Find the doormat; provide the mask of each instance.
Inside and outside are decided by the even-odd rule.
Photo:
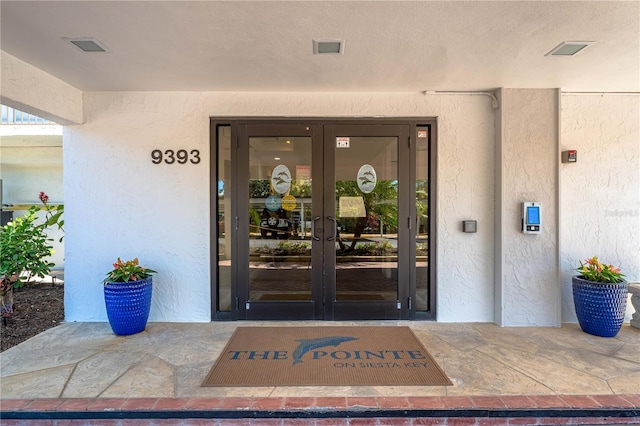
[[[388,327],[350,326],[346,327],[238,327],[235,332],[203,382],[202,386],[233,387],[272,386],[447,386],[453,384],[408,327]]]

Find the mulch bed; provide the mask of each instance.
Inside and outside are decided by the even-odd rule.
[[[1,348],[0,353],[38,334],[58,325],[64,321],[64,286],[59,284],[54,285],[49,284],[33,284],[17,289],[14,294],[14,311],[11,316],[1,321],[1,329],[0,338]]]

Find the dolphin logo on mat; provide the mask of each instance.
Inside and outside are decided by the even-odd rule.
[[[299,339],[295,341],[300,342],[300,343],[293,353],[294,365],[302,362],[303,355],[312,350],[330,346],[336,347],[344,342],[358,340],[357,338],[344,336],[330,336],[328,337],[324,337],[312,339]]]

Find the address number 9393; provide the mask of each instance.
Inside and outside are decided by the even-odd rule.
[[[176,151],[170,149],[163,151],[159,149],[155,149],[151,151],[151,160],[153,164],[160,164],[163,162],[167,164],[184,164],[188,163],[195,164],[199,164],[201,160],[200,155],[200,151],[196,149],[190,150],[181,149]]]

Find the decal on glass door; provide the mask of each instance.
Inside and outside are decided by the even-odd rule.
[[[287,166],[281,164],[275,167],[272,173],[271,182],[273,187],[276,192],[280,194],[284,194],[288,192],[290,188],[291,184],[291,174]]]
[[[280,209],[281,207],[281,198],[275,195],[271,195],[266,198],[265,202],[265,206],[268,210],[272,211],[276,211]]]
[[[357,183],[360,190],[365,194],[370,193],[374,190],[377,183],[377,177],[374,167],[368,164],[364,164],[359,170],[357,174]]]
[[[349,148],[350,146],[350,138],[348,137],[336,137],[336,148]]]
[[[281,200],[281,204],[283,209],[288,211],[292,211],[296,209],[297,201],[295,197],[291,195],[285,195]]]

